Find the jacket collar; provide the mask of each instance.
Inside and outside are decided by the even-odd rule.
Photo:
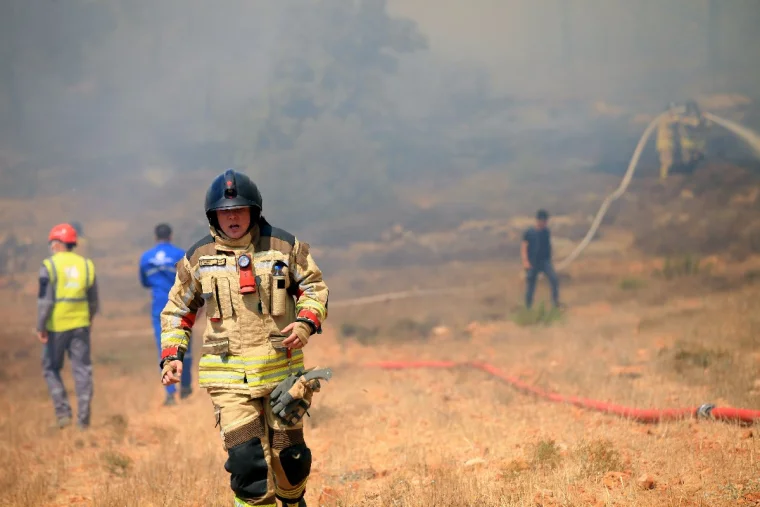
[[[248,233],[238,239],[234,239],[230,238],[220,231],[213,227],[210,227],[210,232],[215,241],[217,247],[224,249],[236,251],[239,250],[247,250],[250,246],[254,245],[260,236],[260,229],[257,223]]]

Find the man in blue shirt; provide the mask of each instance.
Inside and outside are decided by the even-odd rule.
[[[155,339],[160,361],[161,349],[161,328],[160,315],[168,300],[168,294],[174,283],[176,274],[175,264],[186,254],[183,250],[171,244],[172,229],[168,224],[162,223],[155,227],[156,245],[141,256],[140,263],[140,279],[143,287],[152,289],[152,317]],[[180,397],[185,398],[192,393],[191,380],[192,360],[189,346],[183,360],[184,366],[182,371]],[[174,405],[176,388],[174,384],[166,385],[166,394],[165,405]]]
[[[553,268],[550,232],[547,226],[549,217],[546,210],[541,209],[537,213],[535,226],[528,229],[524,234],[521,249],[522,264],[526,271],[526,288],[525,301],[527,309],[532,306],[538,274],[543,271],[550,283],[552,292],[552,300],[555,307],[560,307],[559,296],[559,284],[557,275]]]

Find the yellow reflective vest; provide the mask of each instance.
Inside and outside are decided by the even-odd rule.
[[[94,283],[95,271],[92,261],[72,252],[59,252],[42,262],[49,273],[53,294],[54,305],[46,326],[49,332],[62,332],[84,327],[88,327],[91,323],[87,293]]]

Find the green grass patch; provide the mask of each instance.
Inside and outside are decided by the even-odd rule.
[[[562,320],[563,314],[560,309],[552,306],[548,307],[544,302],[541,302],[530,309],[526,308],[520,309],[512,315],[512,319],[518,326],[549,326]]]

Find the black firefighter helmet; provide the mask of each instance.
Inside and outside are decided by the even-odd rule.
[[[229,169],[213,180],[206,194],[205,201],[205,211],[210,225],[215,229],[219,230],[216,210],[246,207],[251,208],[251,228],[257,223],[262,210],[262,197],[256,184],[245,174]]]

